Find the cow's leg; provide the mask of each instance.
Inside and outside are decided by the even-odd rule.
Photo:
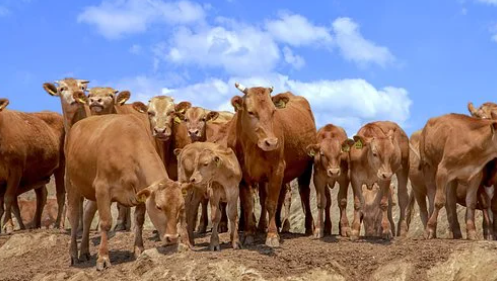
[[[420,218],[422,222],[424,228],[426,228],[427,223],[428,219],[427,199],[427,196],[421,192],[419,191],[414,191],[414,186],[413,188],[413,193],[417,203],[418,203],[419,210],[420,214]]]
[[[83,223],[83,231],[81,243],[80,248],[80,252],[79,259],[84,262],[89,261],[91,257],[89,247],[89,236],[92,222],[94,217],[97,210],[97,203],[93,201],[88,200],[84,206]]]
[[[3,216],[5,211],[4,206],[4,194],[0,194],[0,220],[1,220]],[[3,227],[2,227],[3,225],[1,221],[0,222],[0,234],[2,231]]]
[[[283,207],[284,201],[286,194],[287,190],[286,189],[286,185],[283,185],[281,191],[280,190],[280,195],[278,201],[277,208],[275,216],[276,224],[278,228],[279,229],[280,229],[282,224],[281,217],[281,212]]]
[[[284,173],[286,165],[282,160],[281,162],[283,163],[279,163],[273,174],[270,178],[268,186],[268,194],[267,198],[266,205],[269,215],[269,225],[268,232],[266,240],[266,245],[270,247],[279,247],[279,236],[278,231],[275,220],[275,214],[280,191],[282,185]],[[306,216],[310,214],[307,212]]]
[[[82,196],[81,199],[81,204],[80,202],[79,216],[80,220],[79,225],[78,232],[82,232],[83,230],[83,225],[84,209],[85,200]]]
[[[312,175],[312,164],[310,164],[302,175],[298,178],[299,192],[301,200],[302,205],[302,209],[304,210],[305,217],[305,221],[306,235],[312,235],[314,227],[311,209],[310,202],[310,183]]]
[[[17,196],[12,205],[12,210],[15,217],[18,222],[19,226],[20,229],[22,230],[26,229],[26,227],[23,222],[23,220],[21,216],[21,213],[18,201],[18,200]],[[1,215],[0,217],[1,219]]]
[[[34,223],[31,225],[34,225],[34,228],[41,228],[41,223],[42,215],[47,199],[47,190],[45,185],[41,187],[35,189],[36,199],[37,204],[36,209],[34,220]]]
[[[399,220],[398,221],[398,225],[397,236],[401,236],[405,237],[407,234],[407,228],[408,230],[406,219],[406,212],[409,200],[408,190],[407,186],[408,178],[409,166],[404,164],[402,169],[396,174],[398,183],[397,188],[398,186],[398,202],[400,210]]]
[[[330,188],[327,187],[329,186],[325,186],[325,194],[326,202],[325,209],[324,228],[324,235],[331,235],[332,231],[332,223],[330,215],[331,211],[332,201],[331,196],[331,192]]]
[[[57,169],[54,173],[56,193],[57,203],[58,209],[57,216],[56,220],[54,224],[54,228],[63,229],[65,225],[65,218],[64,213],[65,203],[66,191],[64,182],[65,170],[65,165],[64,160],[61,160]]]
[[[339,180],[339,191],[337,196],[337,200],[339,205],[340,213],[339,234],[343,237],[350,236],[350,229],[346,211],[347,205],[347,200],[349,184],[349,181],[346,175]]]
[[[234,185],[232,189],[234,191],[225,191],[225,193],[230,196],[227,199],[227,206],[226,210],[228,214],[229,221],[230,227],[229,226],[230,235],[230,239],[233,249],[240,249],[241,245],[239,240],[238,229],[238,215],[237,204],[239,195],[238,186]]]
[[[190,244],[194,246],[194,231],[198,214],[199,205],[202,203],[202,206],[206,201],[208,204],[208,199],[205,198],[205,196],[195,189],[195,190],[189,192],[189,193],[185,199],[185,203],[186,221],[188,235]]]
[[[200,221],[199,225],[197,229],[197,233],[202,234],[206,233],[207,232],[208,220],[208,203],[209,203],[208,199],[203,196],[202,195],[201,206],[201,214]]]
[[[259,184],[259,195],[261,208],[261,212],[259,221],[258,226],[258,232],[265,233],[267,229],[267,209],[266,204],[267,200],[268,184],[266,183],[262,183],[264,184]]]
[[[221,216],[221,220],[219,226],[219,233],[223,233],[228,231],[228,225],[227,208],[227,204],[223,202],[221,202],[220,205]]]
[[[391,231],[391,227],[388,214],[389,201],[390,193],[390,181],[385,181],[380,183],[380,188],[381,188],[380,192],[381,194],[380,207],[382,214],[381,225],[382,231],[382,235],[383,239],[389,240],[393,237],[393,232]]]
[[[211,251],[220,251],[219,239],[218,230],[219,223],[221,219],[221,212],[219,206],[220,200],[219,195],[219,191],[221,190],[217,190],[213,192],[211,192],[211,195],[209,199],[211,211],[212,232],[211,234],[210,245],[209,247]]]
[[[491,207],[493,218],[492,217],[493,225],[493,236],[494,240],[497,240],[497,196],[496,191],[494,191],[494,195],[491,201]],[[494,187],[495,189],[495,186]]]
[[[71,238],[70,247],[71,265],[79,263],[78,257],[77,236],[80,220],[79,216],[80,214],[79,210],[81,202],[82,202],[81,197],[78,191],[74,189],[70,183],[70,181],[67,177],[65,183],[67,190],[67,209],[69,222],[71,226]]]
[[[388,198],[388,208],[387,210],[388,220],[390,224],[391,233],[395,233],[395,224],[393,218],[393,208],[394,204],[393,200],[393,196],[390,192]]]
[[[480,203],[481,208],[483,216],[482,225],[484,239],[491,240],[493,239],[493,235],[491,227],[490,229],[491,221],[489,211],[490,204],[488,195],[483,185],[481,185],[478,189],[478,200]]]
[[[457,183],[458,182],[454,181],[455,183],[453,187],[448,188],[447,193],[447,207],[446,205],[447,218],[449,225],[450,231],[452,235],[452,238],[456,239],[460,239],[463,237],[462,236],[458,219],[457,214],[457,194],[456,196],[457,188]]]
[[[351,234],[350,236],[351,240],[356,240],[360,237],[359,236],[361,225],[362,210],[361,195],[361,185],[357,179],[352,176],[352,186],[354,198],[354,218],[352,224]]]
[[[284,189],[285,187],[285,194],[283,204],[283,208],[285,212],[285,215],[282,224],[281,229],[281,233],[289,233],[291,225],[290,224],[291,203],[292,199],[292,192],[290,183],[286,183]]]
[[[472,179],[468,184],[468,188],[466,196],[466,221],[467,239],[472,240],[477,240],[476,233],[475,216],[475,212],[477,201],[477,194],[482,178],[482,174]]]
[[[96,266],[98,271],[100,271],[111,266],[109,255],[108,246],[108,233],[112,226],[111,201],[110,195],[108,192],[109,188],[104,184],[98,183],[94,185],[96,193],[97,203],[100,220],[100,224],[101,240],[98,253],[98,257]]]
[[[11,215],[12,215],[12,205],[17,198],[16,193],[20,182],[21,174],[19,171],[11,171],[11,172],[7,181],[7,185],[5,195],[5,212],[4,223],[3,227],[8,235],[13,232],[14,227]]]
[[[325,179],[322,178],[318,176],[314,176],[314,183],[316,194],[316,200],[318,212],[316,226],[314,233],[314,237],[316,238],[320,238],[324,237],[324,226],[323,222],[324,218],[324,210],[327,203],[326,201],[327,199],[325,195],[326,190],[327,188]]]
[[[253,213],[254,202],[252,194],[251,185],[246,183],[240,185],[240,198],[241,206],[243,210],[244,220],[245,225],[244,226],[244,240],[243,244],[248,245],[252,244],[254,240],[255,228],[254,214]]]
[[[138,258],[144,250],[144,246],[142,234],[143,230],[143,226],[145,221],[146,205],[144,204],[140,204],[135,207],[135,235],[134,250],[134,254],[135,258]],[[131,208],[127,207],[128,211]]]
[[[436,234],[436,229],[438,218],[439,213],[441,208],[445,207],[446,201],[446,191],[448,183],[448,174],[446,169],[441,162],[437,169],[436,178],[436,192],[435,196],[434,203],[435,208],[427,224],[427,227],[425,233],[425,238],[430,239],[435,238]]]
[[[122,205],[116,202],[118,211],[118,216],[117,221],[112,231],[126,231],[127,229],[127,225],[126,225],[128,217],[128,214],[129,208]]]

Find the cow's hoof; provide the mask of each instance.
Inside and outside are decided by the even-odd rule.
[[[265,245],[272,248],[276,248],[280,247],[280,244],[278,235],[268,235],[268,238],[267,236]]]
[[[13,233],[13,228],[14,230],[13,226],[7,223],[4,227],[4,233],[9,235]]]
[[[254,242],[254,237],[251,235],[246,235],[244,238],[243,244],[246,245],[252,245]]]
[[[202,224],[199,225],[197,231],[198,234],[205,234],[207,231],[207,225],[202,223]]]
[[[392,235],[391,231],[385,231],[387,232],[383,232],[382,235],[382,239],[386,241],[390,241],[392,239]]]
[[[493,240],[493,235],[489,234],[485,236],[485,239],[491,241]]]
[[[126,225],[124,224],[117,224],[114,230],[115,231],[126,231],[127,229],[126,230]]]
[[[210,245],[210,250],[213,251],[220,251],[220,247],[219,243],[215,243]]]
[[[228,232],[228,228],[227,223],[220,223],[218,227],[218,231],[219,233],[223,233]]]
[[[342,227],[340,233],[341,236],[344,237],[350,237],[351,235],[351,231],[349,227]]]
[[[85,262],[90,261],[91,257],[90,253],[86,252],[88,253],[85,253],[81,252],[80,255],[79,259],[81,262]]]
[[[290,231],[290,224],[289,220],[285,219],[283,223],[283,225],[281,229],[281,233],[289,233]]]
[[[235,241],[237,242],[233,242],[232,245],[233,249],[241,249],[242,247],[240,241]]]
[[[71,266],[73,266],[79,264],[80,261],[79,260],[77,257],[71,257]]]
[[[315,240],[316,239],[320,239],[324,237],[324,232],[322,231],[320,230],[322,229],[316,228],[314,235]]]
[[[110,260],[108,256],[103,256],[98,258],[96,266],[97,271],[101,271],[107,268],[111,267],[111,265]]]
[[[436,237],[434,231],[434,230],[429,228],[429,229],[426,230],[424,234],[425,239],[434,239]]]
[[[476,240],[477,238],[476,232],[475,230],[471,230],[467,232],[467,239],[470,240]]]
[[[143,253],[144,249],[143,247],[135,246],[134,249],[133,254],[135,258],[137,258]]]
[[[305,235],[312,235],[314,233],[313,228],[306,228]]]

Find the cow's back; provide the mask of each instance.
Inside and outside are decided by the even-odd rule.
[[[286,164],[285,177],[284,182],[287,182],[299,176],[311,165],[312,160],[308,155],[306,149],[307,146],[316,142],[316,136],[317,132],[314,117],[311,110],[310,105],[306,99],[302,97],[293,95],[289,92],[285,93],[290,99],[285,108],[278,109],[275,118],[274,126],[282,126],[284,134],[284,152]]]

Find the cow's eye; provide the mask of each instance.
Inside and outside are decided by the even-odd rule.
[[[378,154],[375,152],[373,152],[373,155],[374,157],[378,157]]]
[[[63,87],[61,87],[60,90],[60,92],[64,92],[66,89]]]
[[[162,208],[158,205],[156,205],[156,209],[160,211],[162,211]]]
[[[155,113],[151,111],[149,111],[148,114],[150,116],[155,116]]]
[[[206,121],[206,118],[204,116],[201,121],[204,122]]]
[[[247,113],[251,116],[254,116],[256,114],[252,111],[250,111]]]
[[[189,119],[186,118],[182,120],[184,120],[184,122],[189,122]]]
[[[81,86],[81,90],[85,91],[85,86]]]

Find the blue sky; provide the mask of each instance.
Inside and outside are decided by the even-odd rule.
[[[194,104],[213,109],[230,109],[229,99],[238,93],[233,84],[236,80],[247,86],[274,86],[276,92],[289,91],[309,98],[319,126],[330,123],[344,126],[351,135],[364,123],[375,120],[392,120],[398,122],[409,133],[422,127],[428,118],[451,112],[466,113],[466,103],[471,100],[477,105],[494,99],[497,89],[497,0],[343,1],[245,1],[239,0],[193,1],[133,0],[80,1],[30,0],[0,0],[0,97],[10,98],[10,108],[26,111],[53,110],[60,111],[60,102],[45,93],[41,86],[45,82],[70,77],[91,80],[90,86],[110,86],[122,90],[131,90],[133,99],[146,101],[151,96],[162,94],[174,96],[177,101],[188,100]]]

